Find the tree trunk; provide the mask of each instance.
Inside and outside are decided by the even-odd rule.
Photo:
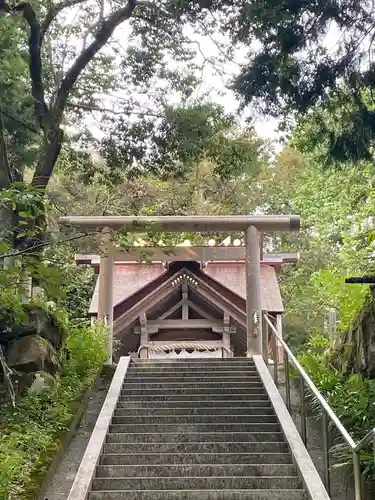
[[[40,189],[44,192],[47,186],[61,150],[64,136],[62,129],[58,126],[48,130],[45,133],[44,145],[40,160],[35,171],[32,182],[32,186]]]

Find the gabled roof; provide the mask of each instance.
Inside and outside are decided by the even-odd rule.
[[[134,263],[115,264],[114,289],[114,297],[115,317],[124,313],[129,305],[139,300],[140,293],[143,297],[153,290],[166,278],[173,273],[173,270],[167,270],[162,263],[142,264]],[[246,278],[244,262],[209,262],[204,269],[199,270],[198,262],[191,271],[203,279],[224,296],[236,303],[244,310],[246,295]],[[284,310],[277,280],[275,269],[267,264],[261,264],[262,308],[274,313],[280,313]],[[97,314],[99,279],[98,277],[89,311],[90,314]],[[173,269],[181,268],[184,264],[173,263]]]
[[[139,317],[142,313],[146,313],[148,319],[157,318],[167,311],[181,299],[181,287],[171,285],[181,273],[196,277],[197,286],[188,285],[189,289],[188,297],[193,309],[196,307],[204,313],[222,319],[224,311],[232,318],[233,324],[237,326],[237,334],[231,339],[237,355],[244,355],[246,350],[246,304],[244,300],[209,276],[201,271],[192,263],[176,263],[156,279],[116,306],[114,310],[114,334],[120,346],[119,355],[124,355],[135,351],[139,346],[139,335],[134,335],[134,329],[139,323]],[[203,330],[199,334],[206,338],[204,334],[214,335]],[[189,331],[185,330],[183,335],[189,335]],[[166,338],[166,334],[162,331],[162,338]]]
[[[144,264],[134,263],[115,264],[114,281],[114,306],[123,301],[167,271],[162,263]],[[89,310],[89,314],[97,314],[98,307],[99,279],[98,277],[95,287]]]
[[[208,275],[230,290],[246,300],[246,266],[245,262],[209,262],[203,271]],[[261,293],[262,309],[272,312],[277,312],[282,313],[284,309],[275,270],[271,265],[261,264]]]

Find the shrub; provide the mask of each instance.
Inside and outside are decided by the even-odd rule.
[[[70,358],[64,362],[60,376],[54,388],[47,392],[40,395],[27,394],[15,409],[10,410],[0,417],[0,500],[30,500],[34,499],[44,475],[59,446],[61,435],[67,428],[76,410],[82,395],[89,386],[100,369],[106,357],[106,336],[103,330],[91,328],[73,328],[68,336],[67,345],[70,351]]]
[[[344,426],[352,436],[355,441],[362,439],[375,425],[375,380],[370,380],[357,373],[346,377],[330,363],[330,355],[327,343],[320,334],[311,336],[306,345],[306,351],[302,354],[298,355],[298,359],[318,389],[324,396]],[[374,456],[372,452],[364,451],[361,455],[362,468],[366,477],[372,481],[375,477],[375,471]],[[337,467],[351,464],[352,455],[346,446],[336,446],[333,451],[338,462]],[[320,405],[312,401],[313,412],[319,417],[321,413]]]

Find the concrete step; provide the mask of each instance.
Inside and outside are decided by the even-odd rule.
[[[197,366],[202,367],[208,370],[214,367],[230,367],[234,368],[238,366],[255,367],[254,363],[249,361],[238,358],[235,362],[230,360],[226,361],[221,359],[198,359],[176,360],[176,361],[168,359],[156,361],[146,360],[139,360],[135,363],[131,363],[129,367],[130,369],[141,368],[151,368],[166,367],[172,369],[177,368],[181,368],[193,366]]]
[[[200,382],[192,382],[187,380],[178,382],[174,381],[148,382],[133,382],[126,380],[122,386],[122,390],[158,391],[162,390],[169,391],[182,388],[191,389],[195,391],[214,389],[227,390],[232,388],[241,389],[263,388],[264,387],[261,381],[255,380],[256,381],[243,380],[239,382],[233,381],[232,379],[222,382],[215,380],[211,380],[201,379]]]
[[[197,441],[189,440],[186,442],[168,442],[160,443],[140,442],[136,443],[132,442],[108,442],[104,444],[103,451],[104,454],[115,454],[138,453],[142,454],[149,453],[162,453],[171,454],[190,453],[194,454],[209,453],[216,453],[214,454],[224,453],[289,453],[288,445],[284,442],[278,441],[259,442],[255,441],[251,442],[245,440],[241,442],[227,441]]]
[[[165,408],[173,413],[174,408],[191,408],[195,409],[204,408],[211,408],[222,407],[230,408],[240,406],[245,409],[262,407],[267,407],[271,408],[271,403],[267,397],[262,396],[262,399],[249,399],[248,397],[241,399],[240,398],[228,400],[216,399],[207,398],[203,400],[199,397],[193,398],[186,398],[170,399],[164,400],[158,397],[153,400],[150,399],[140,400],[136,398],[120,398],[116,408],[123,408],[136,410],[140,409]]]
[[[268,401],[268,397],[265,391],[261,393],[258,391],[250,394],[248,393],[239,392],[224,394],[217,392],[213,393],[210,391],[203,393],[201,391],[195,392],[189,392],[181,394],[171,393],[167,394],[161,391],[161,394],[155,395],[154,393],[150,394],[136,394],[122,393],[119,400],[122,401],[149,401],[172,401],[176,402],[187,401],[196,406],[197,401],[215,400],[223,403],[241,400],[252,402],[253,398],[258,401]]]
[[[129,405],[118,407],[113,415],[127,417],[134,419],[138,418],[145,418],[149,421],[149,419],[158,417],[169,418],[173,414],[173,418],[184,417],[190,417],[194,416],[201,417],[207,416],[215,419],[222,415],[226,415],[229,411],[238,416],[260,416],[264,415],[273,416],[275,415],[273,408],[265,402],[264,405],[260,407],[246,407],[230,406],[230,409],[226,406],[218,407],[186,407],[179,408],[173,407],[156,407],[130,408]]]
[[[247,365],[221,365],[210,367],[203,365],[192,365],[180,366],[162,365],[158,366],[155,365],[151,366],[138,366],[133,368],[129,368],[127,373],[133,376],[138,374],[161,373],[165,375],[187,374],[208,373],[212,374],[215,373],[224,375],[229,373],[246,374],[258,374],[255,366]]]
[[[112,424],[123,424],[134,425],[136,426],[140,424],[155,425],[165,424],[172,425],[176,424],[180,425],[191,424],[205,424],[209,425],[216,424],[223,424],[229,422],[239,424],[255,424],[259,423],[266,424],[277,424],[278,422],[276,415],[224,415],[212,415],[212,413],[207,415],[186,415],[172,416],[166,415],[162,416],[150,415],[136,415],[130,416],[125,412],[119,413],[118,410],[112,420]]]
[[[199,423],[187,424],[182,422],[175,424],[168,423],[158,424],[154,423],[138,424],[121,424],[113,423],[110,427],[109,433],[130,433],[134,434],[141,433],[153,433],[168,434],[209,432],[224,433],[240,432],[262,433],[266,432],[273,433],[280,431],[280,423],[232,423],[229,419],[229,422],[213,424],[211,423]]]
[[[154,433],[120,433],[110,432],[106,438],[107,443],[172,443],[179,442],[183,443],[194,442],[247,442],[251,443],[258,442],[284,442],[284,435],[280,432],[252,432],[236,431],[223,433],[223,431],[217,432],[184,432]]]
[[[198,358],[187,358],[151,359],[141,359],[137,358],[132,360],[132,365],[155,364],[175,364],[179,365],[197,363],[210,365],[213,364],[238,364],[243,363],[254,364],[253,360],[246,357],[236,357],[234,358],[204,358],[206,359]]]
[[[121,478],[130,477],[135,478],[158,477],[205,477],[250,476],[254,477],[269,476],[296,476],[297,474],[295,465],[289,464],[259,464],[255,465],[241,464],[201,464],[197,465],[185,464],[170,464],[168,465],[112,465],[106,466],[100,465],[97,469],[96,477],[101,478]]]
[[[159,396],[157,395],[178,395],[182,394],[203,395],[208,394],[215,395],[240,394],[244,393],[251,394],[257,394],[266,393],[264,388],[261,384],[255,385],[246,384],[239,386],[226,386],[220,387],[216,386],[210,387],[207,386],[200,388],[193,386],[183,386],[179,384],[173,387],[157,388],[154,389],[150,388],[129,388],[129,386],[125,386],[121,391],[121,396],[125,395]]]
[[[174,465],[179,464],[250,464],[254,465],[259,464],[292,464],[292,456],[288,453],[178,453],[153,453],[137,454],[126,453],[128,454],[103,454],[100,461],[100,465],[162,465],[170,464]]]
[[[97,491],[89,493],[89,500],[307,500],[306,493],[300,489],[283,489],[261,490],[252,489],[252,490],[185,490],[139,491],[130,490],[122,491]]]
[[[200,476],[198,477],[174,477],[118,478],[94,478],[92,485],[92,490],[139,490],[192,489],[274,489],[298,489],[300,486],[300,481],[297,477],[291,476],[271,476],[255,477],[249,476],[245,477],[239,476],[215,477],[209,476]]]
[[[211,372],[176,373],[174,372],[165,374],[160,372],[146,373],[136,373],[128,372],[125,382],[139,383],[138,382],[144,383],[165,381],[166,382],[202,382],[202,380],[216,382],[216,381],[225,382],[229,380],[236,382],[247,381],[261,381],[259,374],[251,372],[249,373],[230,372],[228,371],[223,374],[219,374]]]

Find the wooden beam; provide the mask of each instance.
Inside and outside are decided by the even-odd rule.
[[[222,322],[219,320],[214,321],[210,320],[200,319],[190,319],[186,320],[182,319],[178,320],[167,320],[152,320],[148,322],[151,327],[155,327],[161,329],[201,329],[218,327],[222,327]]]
[[[149,231],[158,232],[163,231],[170,232],[210,232],[225,231],[231,232],[245,231],[250,226],[254,226],[260,231],[283,231],[287,232],[300,230],[300,217],[293,215],[238,215],[236,216],[65,216],[59,218],[59,222],[64,225],[69,225],[88,228],[99,228],[108,227],[116,229],[128,230],[133,233]]]
[[[215,341],[210,340],[206,340],[202,341],[196,340],[197,341],[192,341],[192,343],[201,343],[210,346],[215,347],[219,347],[219,348],[223,346],[223,344],[221,340]],[[149,345],[156,346],[165,345],[175,343],[179,343],[179,341],[173,341],[169,340],[167,341],[151,341],[150,340]]]
[[[211,320],[215,320],[217,318],[215,318],[198,305],[197,305],[190,300],[188,300],[188,306],[203,317],[203,318]]]
[[[184,320],[188,320],[189,316],[188,311],[189,310],[188,303],[188,284],[186,279],[185,278],[182,282],[182,319]]]
[[[133,247],[126,251],[116,252],[114,257],[116,263],[126,262],[133,263],[144,261],[166,262],[179,261],[197,261],[201,262],[210,261],[245,261],[245,247],[228,246],[206,247],[191,246],[191,247],[156,248],[154,247]],[[276,253],[264,254],[261,262],[270,264],[275,263],[296,263],[299,259],[299,255],[296,251],[289,253]],[[77,254],[75,258],[77,264],[88,264],[95,267],[99,266],[99,256],[92,254]]]
[[[181,300],[175,304],[169,309],[159,316],[158,319],[163,320],[161,319],[166,319],[183,305],[183,300]]]
[[[147,328],[148,334],[149,336],[155,334],[156,332],[157,334],[159,330],[158,328],[150,327],[149,324]],[[141,327],[139,326],[135,326],[133,330],[133,333],[136,335],[140,335],[141,333]]]
[[[197,292],[204,297],[215,306],[219,310],[228,312],[229,315],[242,326],[246,327],[246,313],[240,308],[231,302],[224,298],[214,289],[202,280],[198,279],[199,283],[199,287],[197,288]]]
[[[114,322],[114,334],[117,334],[133,323],[135,321],[138,319],[141,312],[150,310],[165,298],[172,294],[174,290],[171,285],[171,283],[175,276],[169,278],[163,283],[155,289],[148,295],[144,297],[127,311],[118,317]]]

